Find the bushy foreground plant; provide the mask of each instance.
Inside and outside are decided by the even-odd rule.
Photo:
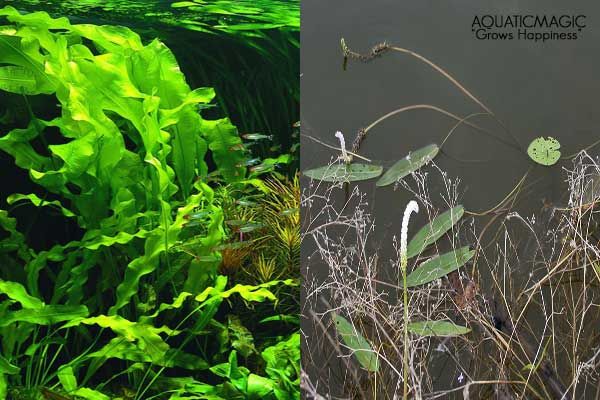
[[[215,96],[211,88],[190,89],[171,51],[158,40],[143,44],[139,36],[127,28],[70,23],[66,18],[53,19],[43,12],[22,15],[10,6],[0,10],[6,21],[0,28],[0,90],[24,96],[26,100],[39,95],[51,96],[58,104],[57,116],[43,119],[30,111],[29,125],[1,133],[0,149],[12,156],[17,167],[27,171],[36,192],[12,194],[6,201],[11,205],[24,203],[42,213],[54,210],[83,230],[80,238],[35,251],[8,211],[0,210],[0,225],[6,233],[0,244],[0,324],[2,349],[0,356],[0,397],[31,398],[61,398],[59,393],[88,399],[129,398],[288,398],[298,396],[294,384],[297,374],[296,336],[280,337],[280,343],[265,343],[254,369],[266,372],[264,378],[237,363],[243,347],[235,345],[235,335],[221,341],[222,348],[216,350],[214,337],[217,313],[226,308],[225,300],[237,298],[246,304],[278,301],[271,289],[279,285],[296,286],[294,280],[271,281],[256,285],[228,285],[228,279],[216,272],[223,259],[218,247],[227,236],[222,208],[208,183],[207,159],[217,167],[215,173],[226,183],[242,186],[259,183],[247,177],[247,157],[235,127],[227,119],[207,120],[199,114]],[[194,255],[180,251],[182,242],[194,239]],[[205,213],[201,223],[190,228],[190,214]],[[113,382],[126,382],[126,394],[115,394]],[[210,385],[197,380],[199,373],[214,380]],[[287,357],[273,357],[274,351],[286,351]],[[219,361],[227,353],[226,363]]]

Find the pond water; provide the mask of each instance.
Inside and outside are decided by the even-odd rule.
[[[553,167],[534,166],[526,154],[528,144],[537,136],[552,136],[560,141],[562,155],[571,155],[600,139],[600,116],[598,112],[600,56],[597,50],[600,39],[600,4],[592,1],[579,2],[576,6],[570,3],[533,0],[525,1],[469,1],[456,4],[427,1],[411,3],[383,0],[365,2],[355,0],[326,2],[307,0],[302,2],[301,63],[301,110],[302,132],[338,147],[334,134],[338,129],[345,134],[347,143],[352,142],[357,131],[394,109],[415,104],[430,104],[462,117],[483,111],[446,79],[427,65],[408,55],[390,52],[368,63],[349,61],[345,72],[340,41],[342,36],[352,50],[366,54],[375,44],[383,42],[411,50],[429,59],[449,73],[495,113],[510,134],[490,117],[475,117],[472,121],[506,141],[517,145],[511,146],[464,125],[458,128],[447,141],[434,162],[452,178],[460,178],[460,202],[470,211],[489,210],[508,194],[531,166],[526,189],[513,208],[526,217],[540,212],[545,204],[565,204],[565,168],[572,168],[571,160],[562,160]],[[455,124],[454,120],[430,110],[417,110],[400,114],[388,119],[371,130],[360,149],[360,154],[387,165],[430,143],[440,143]],[[577,40],[553,40],[542,43],[529,40],[478,40],[472,30],[474,16],[488,15],[585,15],[587,26],[577,33]],[[372,237],[375,247],[381,246],[380,261],[395,257],[390,236],[399,234],[404,207],[411,198],[404,190],[393,191],[392,186],[375,190],[375,180],[359,183],[359,188],[368,194],[370,212],[378,227]],[[302,170],[326,164],[335,152],[303,136]],[[434,202],[443,207],[439,193],[445,191],[443,186],[429,188]],[[304,260],[315,251],[311,242],[305,241],[303,250]],[[345,193],[339,189],[336,200],[341,205]],[[324,266],[313,260],[312,272]],[[422,219],[412,229],[420,226]]]

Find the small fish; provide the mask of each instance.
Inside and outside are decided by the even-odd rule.
[[[246,150],[246,146],[244,144],[240,143],[229,147],[229,151],[244,151]]]
[[[241,137],[247,140],[271,140],[273,139],[273,135],[267,135],[256,133],[252,133],[248,134],[245,134]]]
[[[219,257],[212,255],[208,255],[204,256],[200,256],[196,257],[196,261],[203,262],[213,262],[221,260],[219,258]]]
[[[298,213],[299,209],[297,208],[289,208],[291,209],[287,209],[280,212],[280,215],[286,216],[291,215]]]
[[[209,215],[210,213],[207,211],[201,211],[199,212],[193,213],[185,215],[184,218],[184,219],[189,220],[195,220],[203,218]]]
[[[294,128],[300,128],[301,124],[301,122],[300,121],[296,121],[292,126]]]
[[[257,165],[250,168],[250,171],[254,173],[270,171],[274,169],[274,165],[270,164],[259,164],[261,165]]]
[[[249,223],[245,225],[240,227],[239,231],[241,232],[239,233],[248,233],[260,228],[262,228],[264,225],[260,223]]]
[[[237,199],[235,203],[241,206],[250,207],[255,206],[258,204],[256,203],[251,201],[240,199],[238,201]]]
[[[225,221],[225,223],[230,226],[238,227],[243,225],[248,221],[238,220],[229,220]]]
[[[260,163],[262,159],[258,158],[253,158],[255,159],[251,159],[247,160],[244,162],[236,164],[236,167],[240,168],[241,167],[248,166],[252,166]]]

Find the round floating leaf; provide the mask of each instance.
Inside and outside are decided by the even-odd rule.
[[[450,321],[446,320],[439,320],[437,321],[422,321],[409,323],[407,328],[412,333],[422,336],[432,336],[449,337],[462,335],[471,332],[469,328],[463,326],[457,325]]]
[[[335,313],[333,313],[333,320],[336,326],[336,329],[340,335],[345,345],[350,348],[353,354],[359,362],[362,367],[367,370],[373,372],[377,372],[379,368],[379,364],[377,354],[372,349],[368,341],[359,333],[355,329],[346,319]]]
[[[446,275],[459,268],[472,258],[475,253],[475,250],[470,250],[468,246],[466,246],[450,252],[434,257],[424,262],[411,273],[407,276],[407,286],[412,287],[422,285],[433,281]]]
[[[538,137],[531,142],[527,150],[527,152],[530,158],[537,163],[542,165],[549,166],[554,165],[560,158],[561,154],[559,141],[551,137]]]
[[[459,205],[439,215],[428,224],[421,228],[409,243],[407,249],[407,258],[411,258],[419,254],[428,246],[436,241],[445,233],[452,228],[463,215],[464,214],[464,210],[463,206]]]
[[[431,144],[411,153],[406,157],[397,162],[380,178],[376,184],[378,186],[387,186],[401,179],[424,166],[434,158],[438,154],[439,150],[438,146],[435,144]]]
[[[355,163],[350,164],[337,164],[325,166],[318,168],[305,171],[303,174],[313,179],[330,182],[340,182],[361,181],[371,179],[377,177],[382,174],[383,168],[380,166]]]

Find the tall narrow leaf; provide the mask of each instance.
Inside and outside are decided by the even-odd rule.
[[[412,152],[406,157],[395,163],[376,183],[377,186],[386,186],[391,184],[419,169],[428,163],[438,154],[439,150],[438,146],[436,144],[432,144]]]
[[[407,286],[412,287],[422,285],[433,281],[446,275],[462,266],[474,256],[475,252],[474,250],[470,250],[468,246],[466,246],[455,250],[432,258],[422,263],[412,272],[407,276]]]
[[[333,318],[336,328],[344,343],[352,352],[363,368],[372,372],[377,372],[379,369],[379,362],[376,354],[372,349],[368,341],[343,317],[333,312]]]
[[[429,223],[418,231],[417,233],[409,243],[407,249],[407,258],[411,258],[421,253],[428,246],[436,241],[456,224],[464,214],[464,206],[459,205],[439,215]]]

